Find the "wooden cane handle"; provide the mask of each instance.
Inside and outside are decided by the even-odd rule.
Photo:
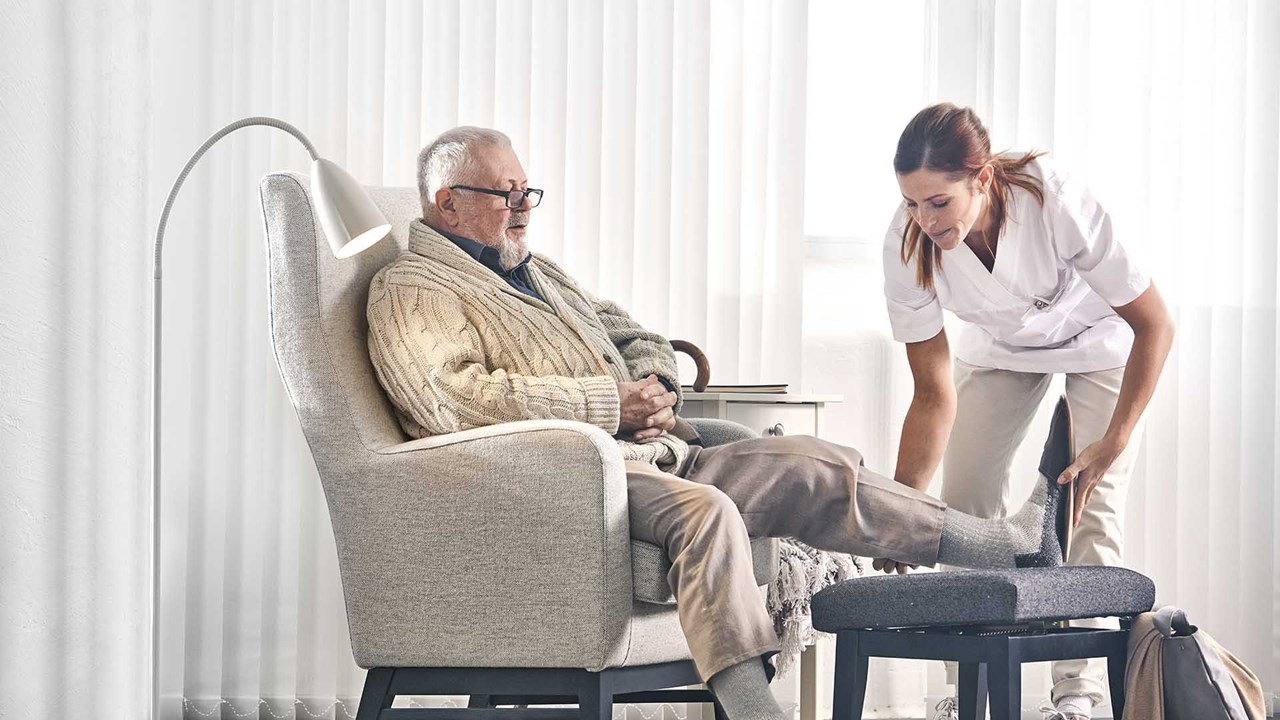
[[[701,392],[705,390],[709,382],[710,376],[709,362],[704,352],[695,345],[687,341],[679,340],[671,340],[670,344],[675,351],[687,354],[694,360],[697,370],[697,374],[693,384],[694,391]]]

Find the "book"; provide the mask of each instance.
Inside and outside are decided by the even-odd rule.
[[[786,393],[788,385],[784,384],[744,384],[718,385],[710,384],[701,392],[712,393]],[[682,390],[686,392],[694,392],[693,387],[689,385],[682,385]]]

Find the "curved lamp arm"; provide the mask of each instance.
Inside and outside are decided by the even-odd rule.
[[[278,128],[291,134],[303,144],[313,161],[320,160],[319,155],[310,140],[291,124],[271,117],[259,116],[241,119],[222,128],[209,137],[193,154],[174,182],[166,200],[157,229],[154,244],[154,278],[161,278],[163,238],[169,216],[178,192],[193,168],[203,155],[215,144],[224,137],[234,131],[245,127],[262,125]]]
[[[257,116],[235,121],[214,133],[196,150],[174,182],[168,195],[157,227],[154,246],[152,309],[153,313],[152,356],[151,489],[150,512],[152,521],[150,570],[151,594],[151,720],[160,720],[160,647],[159,643],[161,530],[160,504],[161,498],[161,392],[162,256],[164,231],[178,192],[195,165],[210,148],[228,134],[245,127],[263,125],[283,130],[296,138],[304,145],[312,160],[312,193],[317,213],[335,256],[348,257],[370,247],[389,233],[390,225],[360,185],[339,166],[320,157],[311,141],[291,124],[271,117]]]

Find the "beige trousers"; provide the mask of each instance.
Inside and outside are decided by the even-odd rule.
[[[631,536],[664,547],[673,564],[667,577],[677,602],[678,615],[696,667],[703,680],[741,661],[779,650],[778,640],[754,579],[749,537],[794,537],[816,548],[873,557],[891,557],[925,565],[936,564],[945,509],[944,503],[864,468],[861,455],[855,450],[806,436],[749,439],[707,449],[696,448],[677,473],[668,473],[642,462],[626,462]]]
[[[942,500],[956,510],[987,518],[1005,517],[1010,501],[1010,466],[1052,379],[1052,374],[1028,373],[977,367],[955,360],[954,376],[958,399],[957,413],[943,463]],[[1122,565],[1123,556],[1123,522],[1129,481],[1143,428],[1140,421],[1128,445],[1097,486],[1074,532],[1068,565]],[[1104,435],[1117,402],[1124,368],[1066,375],[1066,392],[1072,413],[1075,446],[1077,453]],[[1105,662],[1100,659],[1057,661],[1052,666],[1053,687],[1051,696],[1054,701],[1065,695],[1087,695],[1098,705],[1105,699]],[[1117,627],[1115,619],[1073,622],[1080,627]],[[954,664],[948,664],[946,680],[954,685],[956,676]],[[1031,438],[1038,448],[1045,438]]]

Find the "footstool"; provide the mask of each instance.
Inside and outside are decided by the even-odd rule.
[[[1116,567],[1049,567],[988,571],[965,571],[856,578],[830,586],[812,597],[813,627],[837,636],[832,720],[861,720],[869,657],[882,657],[956,661],[959,665],[959,719],[982,719],[990,695],[991,720],[1016,720],[1020,714],[1022,662],[1107,657],[1114,718],[1122,718],[1128,627],[1133,616],[1153,609],[1154,583],[1135,571]],[[1119,616],[1121,631],[1065,627],[1066,620]]]

